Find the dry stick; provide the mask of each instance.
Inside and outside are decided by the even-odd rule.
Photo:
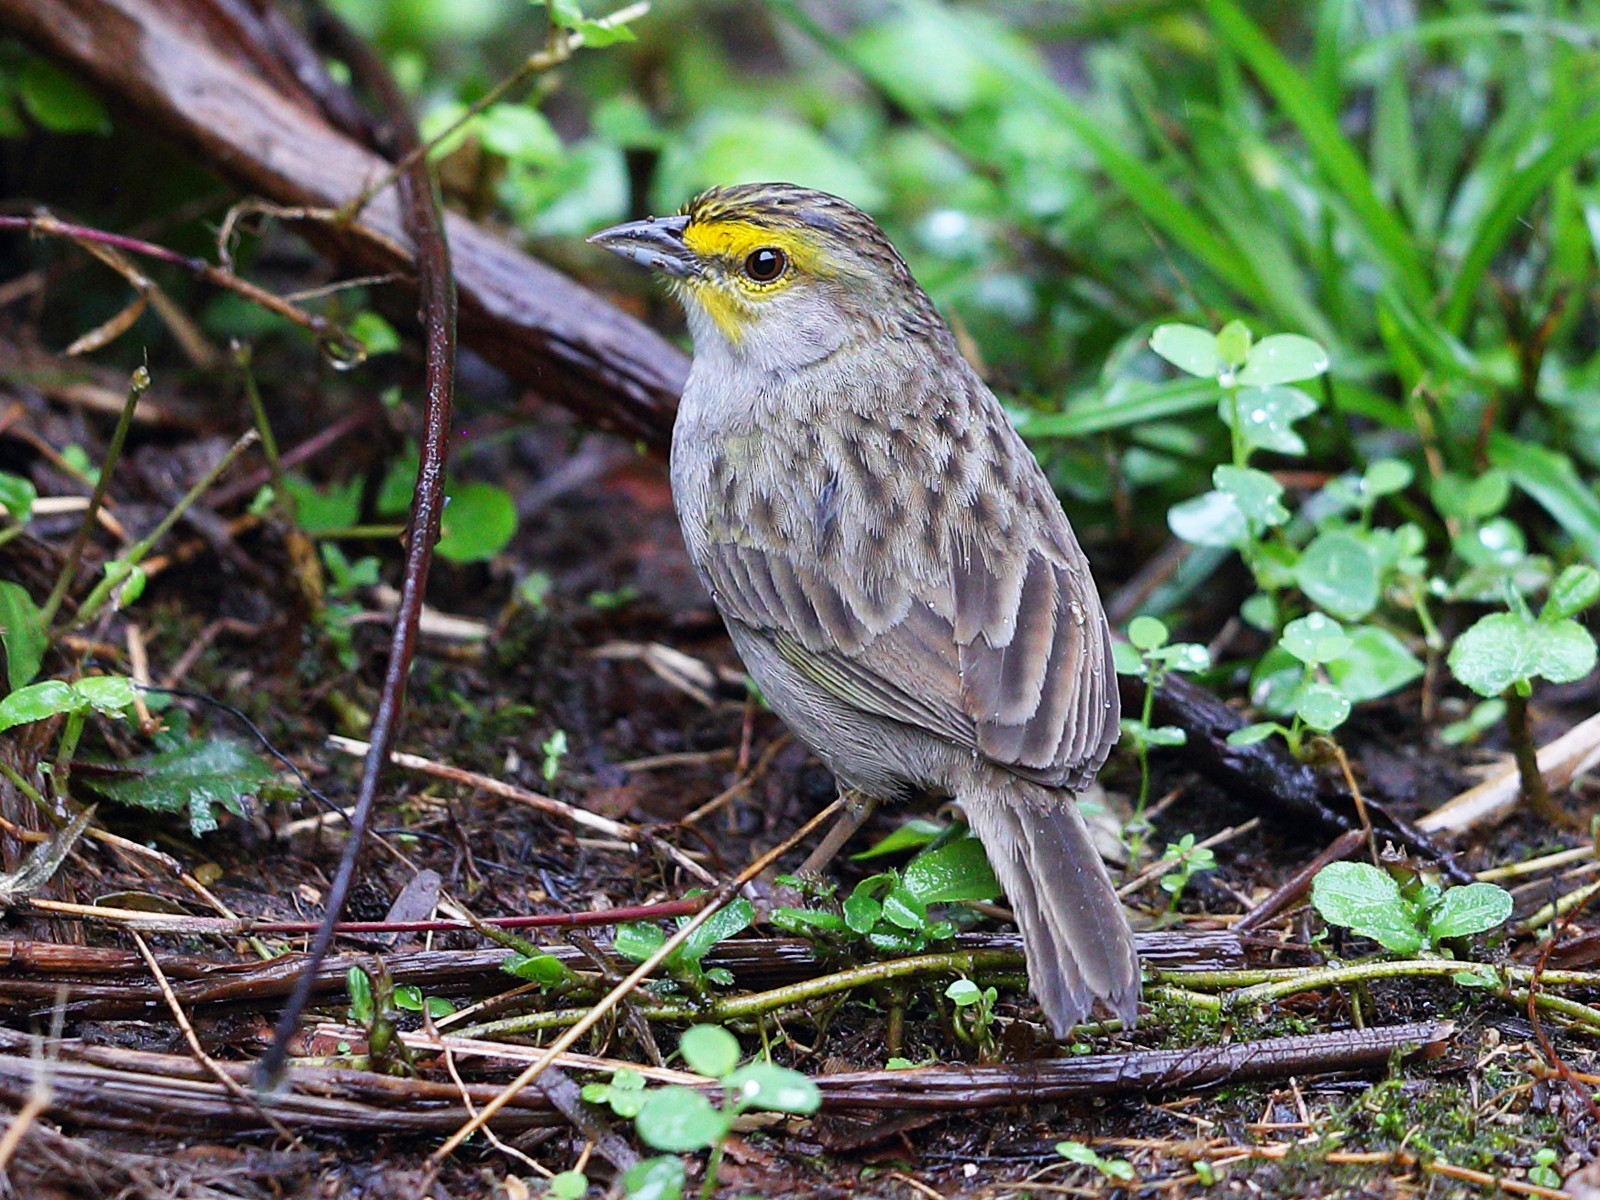
[[[40,611],[39,622],[42,628],[49,629],[76,575],[77,569],[109,487],[111,476],[118,461],[138,402],[151,386],[151,378],[147,369],[141,366],[132,373],[126,399],[110,441],[81,524],[75,535],[51,592]]]
[[[425,420],[400,600],[395,616],[387,665],[346,847],[326,899],[325,922],[313,940],[306,968],[277,1025],[273,1042],[260,1064],[260,1079],[275,1082],[284,1065],[289,1043],[314,987],[316,965],[325,957],[334,937],[333,929],[352,884],[382,774],[403,713],[407,679],[413,655],[433,549],[439,537],[450,434],[456,340],[456,297],[439,199],[426,163],[419,163],[399,176],[399,189],[406,227],[415,248],[421,314],[425,328]],[[404,99],[385,66],[359,40],[328,18],[345,60],[359,79],[382,97],[386,113],[383,141],[391,157],[407,154],[420,143]]]
[[[1241,934],[1260,927],[1299,900],[1310,887],[1315,875],[1325,866],[1348,857],[1369,836],[1363,830],[1355,829],[1344,833],[1308,863],[1272,892],[1232,927],[1235,933]]]
[[[348,337],[329,321],[282,299],[274,294],[200,258],[180,254],[165,247],[139,239],[66,222],[47,214],[30,217],[0,215],[0,229],[25,230],[34,233],[61,237],[83,243],[95,243],[156,260],[185,270],[212,284],[234,292],[259,306],[300,326],[325,343]]]
[[[701,882],[715,884],[716,878],[681,851],[644,830],[599,815],[582,808],[506,783],[491,776],[454,767],[416,755],[394,750],[387,759],[394,765],[473,788],[520,803],[545,813],[562,817],[577,825],[634,843],[658,849]],[[351,754],[370,753],[370,744],[334,734],[327,739],[330,747]]]
[[[1477,825],[1503,820],[1515,810],[1520,792],[1520,775],[1512,768],[1461,793],[1419,819],[1416,826],[1425,832],[1462,832]],[[1555,789],[1565,788],[1574,778],[1600,764],[1600,714],[1595,714],[1537,751],[1537,765],[1548,786]]]
[[[150,970],[173,1017],[197,1061],[226,1089],[241,1102],[253,1106],[278,1135],[299,1149],[305,1149],[299,1138],[261,1104],[260,1100],[224,1071],[218,1063],[204,1050],[192,1025],[185,1014],[164,973],[143,937],[136,931],[129,931],[139,953]]]
[[[515,1094],[534,1080],[612,1009],[673,952],[735,896],[739,888],[753,879],[841,809],[843,800],[835,800],[809,821],[795,834],[748,866],[737,876],[714,893],[700,912],[689,920],[593,1007],[588,1015],[559,1036],[538,1060],[526,1069],[475,1117],[464,1125],[428,1158],[429,1165],[437,1170],[454,1150],[505,1105]]]

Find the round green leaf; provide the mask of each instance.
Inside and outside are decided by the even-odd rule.
[[[1137,616],[1129,623],[1127,633],[1129,642],[1139,650],[1150,650],[1161,646],[1166,642],[1168,635],[1167,627],[1159,619],[1148,616]]]
[[[1381,627],[1363,625],[1350,632],[1350,645],[1343,655],[1327,665],[1329,677],[1342,693],[1354,703],[1369,701],[1396,691],[1423,675],[1424,665],[1395,634]]]
[[[1369,465],[1363,476],[1363,489],[1369,495],[1374,497],[1386,495],[1401,491],[1410,485],[1414,477],[1413,467],[1400,459],[1381,459]]]
[[[680,1040],[679,1049],[688,1067],[699,1074],[720,1078],[732,1072],[738,1065],[741,1051],[738,1041],[733,1034],[720,1026],[700,1024],[692,1026],[685,1031]]]
[[[727,1080],[727,1084],[737,1095],[743,1107],[765,1111],[803,1115],[814,1113],[821,1107],[821,1094],[815,1083],[802,1073],[765,1062],[753,1062],[735,1071]]]
[[[1181,539],[1195,545],[1221,547],[1238,546],[1249,538],[1249,527],[1244,515],[1230,495],[1218,490],[1213,490],[1171,507],[1168,512],[1168,524],[1174,534]]]
[[[1203,378],[1215,378],[1221,366],[1216,336],[1207,330],[1190,324],[1172,323],[1157,326],[1151,333],[1150,348],[1159,356],[1186,373]]]
[[[976,837],[969,834],[920,854],[907,865],[902,873],[901,888],[890,892],[890,898],[902,890],[922,905],[944,902],[993,900],[1001,894],[1000,886],[993,873],[982,845]],[[921,917],[925,922],[926,910],[924,906]],[[917,925],[902,927],[921,928],[920,920]]]
[[[582,1172],[574,1170],[559,1172],[548,1180],[546,1194],[551,1200],[582,1200],[587,1193],[589,1185],[587,1178]]]
[[[1307,666],[1315,666],[1341,657],[1350,647],[1350,640],[1339,622],[1322,613],[1314,612],[1286,624],[1279,644],[1283,649]]]
[[[34,503],[37,499],[37,491],[30,479],[0,471],[0,516],[18,524],[24,524],[29,520]]]
[[[1351,701],[1334,686],[1318,682],[1305,685],[1297,695],[1295,712],[1309,727],[1326,733],[1344,723],[1351,711]]]
[[[1113,664],[1118,674],[1134,676],[1142,676],[1145,669],[1144,660],[1137,649],[1129,643],[1121,640],[1113,642]],[[0,583],[0,588],[19,586]]]
[[[635,1120],[635,1129],[641,1139],[654,1149],[681,1153],[710,1147],[725,1137],[731,1121],[697,1090],[679,1086],[670,1086],[649,1093]]]
[[[54,133],[86,133],[107,134],[111,133],[111,123],[99,99],[75,76],[43,58],[32,57],[23,65],[18,82],[22,102],[31,117],[47,130]]]
[[[1302,553],[1295,567],[1295,583],[1318,606],[1340,618],[1355,620],[1367,616],[1378,604],[1381,587],[1379,555],[1366,539],[1351,531],[1333,530],[1318,535]]]
[[[1282,730],[1276,722],[1261,722],[1245,726],[1230,733],[1227,738],[1228,744],[1236,746],[1248,746],[1264,741]]]
[[[858,892],[854,892],[843,903],[842,907],[845,924],[849,930],[859,934],[869,933],[882,916],[882,905],[874,897]]]
[[[1251,347],[1238,376],[1239,383],[1246,386],[1263,387],[1291,383],[1320,376],[1329,368],[1328,354],[1319,343],[1300,335],[1281,334],[1267,337]]]
[[[1219,490],[1232,498],[1240,511],[1255,529],[1264,529],[1282,524],[1289,519],[1289,511],[1280,503],[1284,487],[1269,474],[1253,468],[1224,465],[1216,468],[1213,473],[1213,483]]]
[[[449,501],[442,515],[440,539],[435,552],[449,561],[461,563],[488,560],[505,548],[517,529],[517,518],[515,505],[510,495],[503,487],[476,481],[454,483],[450,490]]]
[[[1229,367],[1238,367],[1246,361],[1251,348],[1253,338],[1250,330],[1242,321],[1232,320],[1223,326],[1217,336],[1217,350],[1222,359]]]

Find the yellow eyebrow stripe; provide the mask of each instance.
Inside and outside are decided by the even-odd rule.
[[[805,237],[801,231],[771,227],[735,219],[715,219],[706,221],[691,221],[683,233],[685,245],[701,258],[721,258],[738,265],[754,250],[765,247],[774,247],[784,252],[796,268],[803,271],[815,271],[819,257],[814,239]]]

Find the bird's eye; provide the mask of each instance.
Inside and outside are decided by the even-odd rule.
[[[757,283],[771,283],[780,277],[788,264],[787,256],[780,250],[773,247],[762,247],[751,252],[744,261],[743,269],[748,278]]]

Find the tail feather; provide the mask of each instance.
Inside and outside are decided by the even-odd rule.
[[[997,773],[980,779],[956,798],[983,846],[1017,917],[1023,937],[1031,986],[1058,1038],[1085,1018],[1098,999],[1130,1026],[1136,1018],[1140,979],[1132,935],[1125,913],[1072,796]]]

